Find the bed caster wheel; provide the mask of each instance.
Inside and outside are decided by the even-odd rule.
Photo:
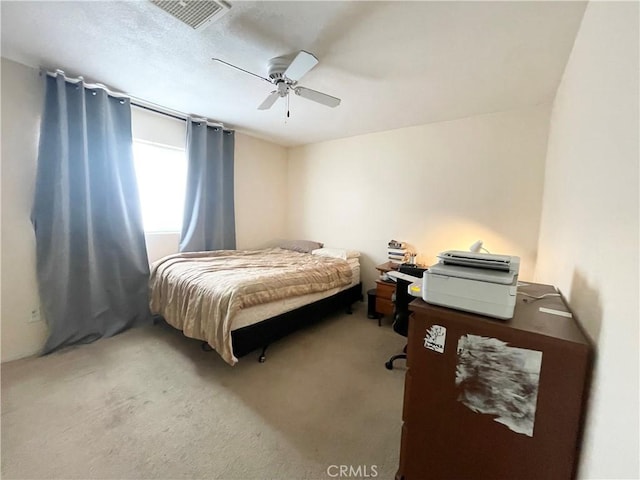
[[[391,361],[387,361],[386,363],[385,361],[385,365],[386,369],[391,370],[393,369],[393,363]]]
[[[261,353],[258,359],[259,363],[264,363],[266,359],[266,351],[269,345],[265,345],[263,348]]]

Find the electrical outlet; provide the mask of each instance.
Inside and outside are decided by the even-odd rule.
[[[30,323],[39,322],[41,319],[40,314],[40,310],[39,308],[35,308],[31,310],[29,321]]]

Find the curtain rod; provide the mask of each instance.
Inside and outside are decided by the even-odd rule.
[[[185,121],[189,120],[204,122],[208,125],[220,127],[224,129],[227,127],[221,122],[215,121],[202,117],[198,117],[158,105],[128,94],[113,91],[103,84],[97,83],[89,83],[85,82],[84,77],[80,76],[76,78],[67,77],[64,71],[59,69],[52,72],[42,68],[39,72],[53,77],[62,76],[67,81],[74,83],[83,83],[89,88],[100,88],[106,91],[111,96],[118,98],[129,98],[131,105],[160,114],[176,119]]]
[[[225,125],[221,122],[214,121],[206,118],[198,117],[157,105],[147,101],[129,95],[131,105],[150,111],[176,119],[185,121],[190,120],[204,122],[208,125],[220,127],[226,129]]]
[[[158,113],[161,115],[164,115],[168,117],[174,118],[177,120],[186,120],[187,118],[179,112],[174,114],[167,111],[161,111],[157,108],[154,108],[143,104],[138,100],[131,97],[131,105],[134,107],[142,108],[151,112]]]

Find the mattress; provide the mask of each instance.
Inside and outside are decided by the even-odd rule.
[[[339,288],[334,288],[326,291],[309,294],[254,306],[240,310],[236,315],[232,323],[231,331],[246,327],[276,316],[296,309],[303,306],[334,295],[343,290],[346,290],[360,283],[360,266],[358,258],[352,258],[347,260],[352,271],[352,281],[349,285]]]

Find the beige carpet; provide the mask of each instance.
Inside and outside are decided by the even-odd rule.
[[[202,352],[197,343],[165,324],[131,330],[115,337],[40,358],[31,358],[2,364],[1,478],[198,478],[221,479],[329,479],[339,471],[330,465],[362,466],[361,473],[377,471],[377,478],[393,479],[398,462],[405,363],[399,362],[399,369],[390,372],[383,367],[387,357],[403,348],[405,339],[394,333],[388,324],[378,328],[376,320],[366,319],[366,304],[359,302],[353,315],[340,314],[271,345],[264,365],[257,362],[258,352],[247,355],[233,368],[224,363],[215,352]]]

